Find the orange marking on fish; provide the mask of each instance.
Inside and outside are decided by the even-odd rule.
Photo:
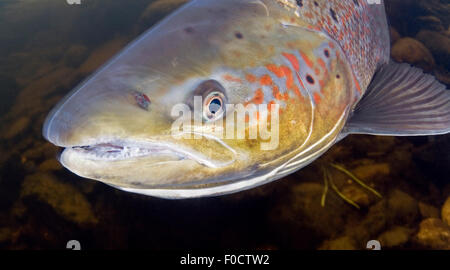
[[[361,88],[357,79],[355,75],[353,73],[353,77],[357,91],[361,94]]]
[[[319,66],[321,67],[323,71],[327,71],[327,69],[326,64],[322,58],[319,58],[317,62],[318,62]]]
[[[265,74],[267,75],[263,75],[260,79],[260,84],[264,86],[267,86],[272,85],[273,81],[272,83],[272,79],[269,75]]]
[[[313,63],[308,57],[308,56],[300,51],[300,54],[302,58],[305,62],[309,68],[313,68]]]
[[[319,80],[319,84],[321,88],[323,88],[325,84],[323,80]]]
[[[257,82],[256,81],[257,79],[255,78],[257,77],[251,74],[247,74],[246,76],[246,80],[251,83]]]
[[[294,84],[292,73],[291,69],[289,67],[285,66],[281,66],[286,77],[286,85],[287,89],[291,89]]]
[[[317,66],[315,69],[315,73],[318,77],[320,74],[320,70]]]
[[[262,88],[261,90],[260,88],[256,90],[255,95],[252,100],[252,103],[257,104],[258,104],[258,105],[263,103],[264,99],[264,94],[262,90]]]
[[[298,87],[294,85],[294,87],[292,89],[295,94],[296,95],[300,98],[302,98],[302,96]]]
[[[334,43],[330,41],[329,44],[328,44],[331,49],[334,49],[335,47]]]
[[[321,101],[321,97],[318,93],[314,93],[314,100],[316,104],[319,104]]]
[[[268,64],[267,66],[266,64],[266,67],[269,71],[273,73],[279,78],[284,77],[285,74],[284,74],[283,70],[276,65],[272,64]]]
[[[275,84],[272,89],[272,91],[274,98],[278,100],[282,100],[282,97],[278,87]]]
[[[297,58],[294,54],[285,53],[281,54],[290,62],[294,69],[294,70],[298,72],[299,70],[299,62]]]
[[[273,101],[271,101],[267,104],[267,108],[270,114],[271,110],[271,105],[275,105],[276,103],[276,102],[272,100]]]
[[[242,83],[242,80],[239,78],[233,77],[233,76],[229,74],[225,74],[224,76],[223,74],[223,79],[231,82],[235,82]]]

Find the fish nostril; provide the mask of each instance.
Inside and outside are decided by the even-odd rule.
[[[135,91],[133,95],[134,95],[135,100],[138,106],[143,109],[148,111],[150,106],[151,102],[150,98],[145,94],[141,92],[137,91]]]

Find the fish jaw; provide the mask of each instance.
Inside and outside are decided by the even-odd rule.
[[[201,179],[205,179],[208,172],[213,172],[232,164],[236,158],[236,154],[230,149],[224,148],[221,160],[211,158],[193,149],[189,149],[173,142],[165,142],[160,139],[156,141],[140,141],[127,139],[82,146],[68,147],[62,152],[59,159],[62,164],[71,171],[80,176],[87,178],[95,179],[108,184],[132,188],[159,188],[190,185],[194,183],[199,184]],[[193,174],[192,170],[197,171],[197,176]],[[215,151],[219,151],[218,146]],[[185,177],[187,173],[190,177]]]

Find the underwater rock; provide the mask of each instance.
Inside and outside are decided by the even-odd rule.
[[[400,247],[407,243],[412,235],[414,231],[414,230],[404,227],[400,226],[396,226],[386,231],[381,234],[377,238],[380,242],[382,247],[390,248],[399,247]]]
[[[405,62],[419,67],[428,72],[432,70],[435,66],[435,62],[433,56],[427,48],[420,42],[412,38],[406,37],[407,38],[402,38],[395,43],[392,48],[392,58],[396,61],[401,63]]]
[[[418,202],[412,197],[406,193],[400,190],[396,189],[389,193],[388,202],[388,215],[393,223],[394,224],[412,224],[418,217],[419,211]]]
[[[39,170],[43,172],[60,170],[63,168],[61,164],[54,158],[52,159],[50,159],[46,160],[39,165]]]
[[[445,202],[442,208],[441,213],[442,219],[449,227],[450,225],[450,195]]]
[[[30,119],[27,117],[23,116],[16,120],[15,120],[13,124],[7,128],[6,127],[6,131],[3,135],[3,138],[6,139],[10,139],[16,137],[16,136],[24,131],[29,127],[30,123]]]
[[[423,43],[431,52],[437,61],[437,62],[450,68],[450,39],[444,35],[434,31],[422,30],[417,34],[416,39]]]
[[[22,160],[23,163],[29,160],[50,159],[55,159],[59,150],[58,147],[56,147],[50,143],[42,141],[38,141],[31,146],[33,147],[28,147],[28,151],[27,149],[21,156]]]
[[[356,250],[357,248],[355,243],[353,239],[352,239],[348,236],[344,236],[333,240],[329,240],[324,242],[318,249],[321,250]]]
[[[22,184],[21,198],[35,195],[39,200],[48,204],[60,215],[71,221],[82,225],[87,224],[94,224],[98,222],[97,218],[95,217],[90,204],[83,194],[71,185],[58,180],[52,175],[48,173],[37,173],[32,175],[28,175]]]
[[[430,218],[439,218],[439,213],[440,215],[438,208],[435,207],[429,204],[423,203],[424,202],[419,202],[419,205],[418,203],[420,213],[423,219]]]
[[[416,236],[415,239],[418,244],[428,248],[437,249],[445,249],[450,250],[450,227],[439,219],[431,218],[425,220],[421,222],[419,231]]]
[[[383,199],[370,207],[368,212],[361,222],[356,225],[347,225],[345,234],[349,236],[353,239],[358,243],[364,243],[380,234],[386,227],[389,221],[388,218],[387,200]]]
[[[369,196],[363,189],[352,184],[353,185],[346,185],[346,186],[342,188],[341,193],[346,197],[360,206],[364,208],[369,206],[371,202]]]
[[[288,226],[293,226],[294,230],[298,230],[299,227],[306,228],[314,231],[318,234],[328,237],[336,237],[345,225],[345,219],[351,207],[346,205],[340,198],[336,198],[330,189],[328,193],[324,208],[321,205],[321,200],[324,189],[323,185],[309,182],[296,185],[291,188],[292,194],[281,203],[277,203],[271,215],[273,220],[277,223],[282,223]]]
[[[374,178],[376,176],[384,176],[389,175],[391,171],[390,169],[390,165],[387,163],[381,163],[377,164],[373,163],[375,164],[362,165],[351,170],[357,176],[364,181],[368,179]]]

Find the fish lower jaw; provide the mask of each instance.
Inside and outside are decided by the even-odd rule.
[[[169,160],[176,161],[190,158],[181,151],[178,151],[172,147],[164,144],[131,142],[119,141],[113,141],[111,142],[104,142],[81,146],[75,146],[66,148],[82,156],[86,159],[96,161],[120,161],[148,157],[164,157]]]
[[[113,162],[128,161],[140,159],[147,159],[149,165],[162,164],[166,162],[174,162],[186,160],[192,160],[206,167],[213,168],[217,168],[225,166],[234,161],[234,159],[229,162],[225,162],[215,161],[192,149],[185,149],[181,146],[171,143],[147,141],[119,140],[99,140],[99,141],[84,145],[66,147],[66,151],[82,160],[88,160],[96,162]]]

